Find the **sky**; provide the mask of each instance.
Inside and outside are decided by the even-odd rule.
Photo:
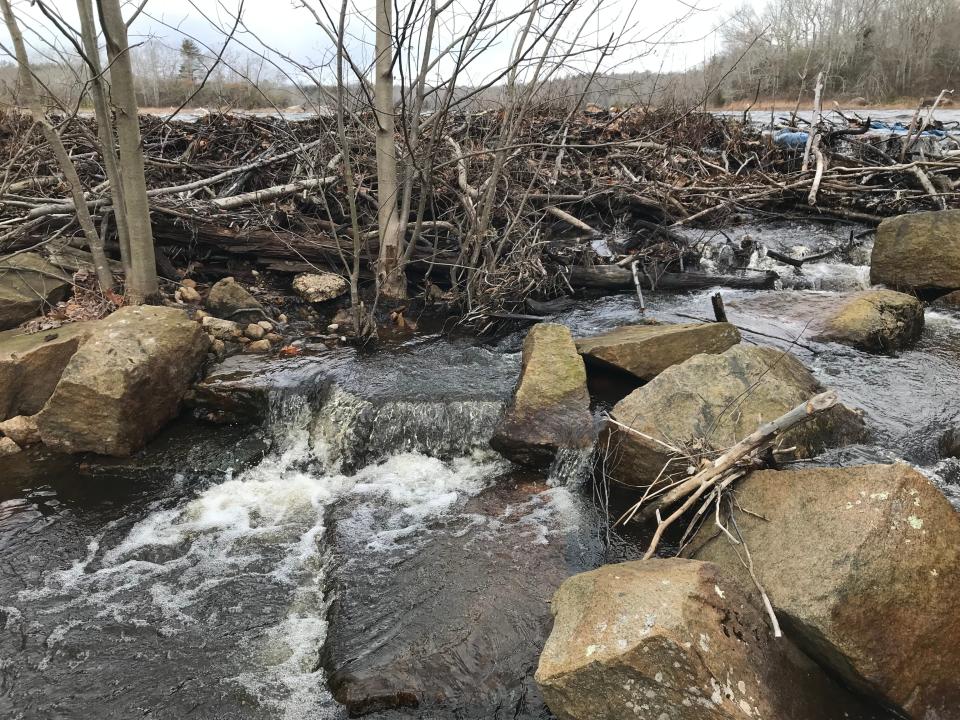
[[[214,51],[223,43],[224,30],[231,26],[238,7],[242,4],[244,24],[252,33],[239,30],[238,39],[261,51],[265,46],[305,64],[329,62],[332,47],[303,5],[304,0],[148,0],[143,12],[130,28],[131,43],[149,37],[160,38],[166,46],[178,47],[186,33]],[[680,70],[703,61],[719,48],[715,30],[729,13],[744,4],[762,5],[762,0],[589,0],[584,3],[585,37],[603,37],[628,25],[634,26],[629,43],[611,59],[618,72],[646,70]],[[13,0],[15,10],[23,19],[23,24],[40,33],[47,31],[49,24],[27,0]],[[509,50],[509,38],[505,38],[478,60],[475,71],[482,75],[486,69],[501,65]],[[373,14],[373,0],[352,0],[356,24],[368,24]],[[46,0],[71,24],[76,20],[75,0]],[[465,16],[469,16],[472,0],[455,0]],[[521,0],[504,0],[505,13],[521,5]],[[330,12],[335,15],[339,8],[337,0],[326,3]],[[0,31],[0,42],[10,48],[7,32]],[[320,10],[326,0],[305,0]],[[402,11],[408,0],[395,0]],[[598,12],[592,12],[595,3],[604,3]],[[126,14],[132,13],[133,3],[127,5]]]

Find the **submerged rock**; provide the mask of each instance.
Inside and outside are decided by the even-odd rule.
[[[490,444],[494,449],[513,461],[530,466],[545,466],[550,464],[559,449],[586,449],[592,446],[594,433],[585,369],[568,328],[555,323],[540,323],[529,331],[523,343],[521,375],[511,404],[498,425]]]
[[[21,448],[11,437],[0,437],[0,457],[8,455],[12,455],[20,452]]]
[[[23,253],[6,258],[0,258],[0,331],[12,328],[39,314],[45,306],[58,302],[65,297],[70,287],[70,280],[57,268],[35,253]]]
[[[957,718],[960,705],[960,643],[960,516],[932,482],[905,464],[837,468],[818,468],[789,472],[767,471],[751,474],[737,485],[737,506],[751,511],[736,510],[736,524],[751,553],[755,571],[782,621],[786,635],[849,684],[904,710],[910,718]],[[746,583],[750,579],[731,543],[706,524],[691,546],[690,555],[716,563]]]
[[[328,616],[329,628],[325,652],[331,692],[353,717],[398,708],[417,708],[392,717],[455,718],[466,720],[549,717],[532,676],[550,626],[549,598],[569,573],[570,558],[580,558],[586,552],[567,533],[548,535],[550,496],[559,491],[500,478],[461,510],[410,534],[389,529],[396,509],[383,500],[365,509],[352,501],[338,506],[330,520],[333,560],[331,567],[334,600]],[[419,516],[404,515],[407,524]]]
[[[937,211],[913,213],[886,219],[878,226],[871,262],[871,282],[884,284],[894,288],[913,291],[939,291],[960,289],[960,210]]]
[[[704,353],[713,354],[720,353],[740,342],[740,335],[737,329],[728,323],[703,323],[697,324],[643,325],[624,326],[602,334],[577,340],[576,347],[587,362],[621,369],[643,380],[650,380],[667,368],[683,361],[694,355]]]
[[[183,311],[166,307],[123,307],[106,319],[96,323],[87,339],[68,362],[59,383],[37,419],[43,443],[55,449],[67,452],[89,451],[107,455],[126,456],[137,450],[169,420],[176,415],[182,399],[206,355],[210,341],[198,324],[190,320]]]
[[[93,323],[72,323],[50,331],[28,334],[13,330],[0,333],[0,420],[19,415],[32,415],[40,411],[54,390],[66,365],[79,347],[82,340],[91,330]]]
[[[341,297],[349,291],[349,285],[346,279],[333,273],[303,273],[295,277],[292,283],[292,288],[305,301],[311,303],[323,303]]]
[[[719,355],[698,355],[670,368],[616,404],[607,430],[611,455],[607,464],[613,478],[628,485],[646,485],[656,480],[665,467],[661,480],[685,474],[688,462],[670,449],[691,450],[729,447],[753,432],[763,423],[773,420],[823,390],[807,369],[791,354],[769,347],[736,345]],[[781,448],[794,448],[792,455],[798,458],[812,457],[824,449],[863,439],[865,431],[862,418],[842,404],[828,410],[782,435]]]
[[[871,290],[856,294],[842,304],[824,323],[824,330],[814,339],[837,342],[871,352],[888,352],[904,348],[919,339],[924,327],[924,305],[913,296],[890,290]]]
[[[210,290],[205,302],[207,308],[215,317],[239,323],[254,323],[265,318],[266,315],[260,302],[254,296],[231,277],[216,282]]]
[[[555,625],[542,653],[536,678],[548,706],[560,720],[621,720],[628,718],[691,720],[766,718],[773,720],[820,720],[865,717],[863,709],[786,638],[775,639],[758,598],[713,564],[679,559],[627,562],[576,575],[566,580],[554,596],[551,606]]]

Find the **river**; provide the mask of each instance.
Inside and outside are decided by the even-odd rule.
[[[547,600],[569,574],[638,554],[639,543],[612,533],[605,518],[606,494],[587,481],[583,458],[568,458],[543,476],[516,469],[488,450],[487,439],[517,377],[522,330],[489,342],[426,336],[376,353],[343,349],[272,362],[266,371],[247,357],[236,361],[236,370],[267,386],[269,417],[261,426],[225,427],[181,419],[139,456],[129,461],[63,458],[32,450],[0,462],[0,717],[21,720],[46,718],[343,718],[349,709],[378,718],[550,718],[531,678],[550,624]],[[796,276],[782,266],[788,291],[723,291],[729,316],[748,341],[773,344],[793,351],[846,402],[863,410],[874,433],[868,444],[833,451],[819,461],[833,464],[906,459],[927,474],[960,506],[960,462],[938,456],[938,439],[958,421],[955,399],[960,393],[960,318],[928,309],[924,335],[917,347],[888,358],[815,342],[803,335],[810,316],[842,290],[865,286],[869,271],[855,262],[820,262]],[[581,336],[638,320],[637,298],[621,295],[579,302],[556,319]],[[847,238],[847,229],[777,222],[739,230],[783,251],[811,250]],[[709,291],[687,295],[646,297],[647,315],[669,322],[711,317]],[[753,258],[758,270],[771,261]]]

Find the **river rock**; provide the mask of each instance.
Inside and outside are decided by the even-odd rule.
[[[192,286],[184,285],[175,291],[175,296],[177,300],[183,303],[198,303],[201,299],[200,293]]]
[[[700,353],[718,354],[741,341],[738,329],[728,323],[702,323],[697,324],[642,325],[625,326],[602,334],[577,340],[576,346],[588,365],[593,364],[603,367],[612,366],[632,374],[642,380],[648,381],[667,368]]]
[[[549,533],[537,542],[523,533],[550,523],[551,489],[532,483],[515,483],[508,477],[500,477],[462,509],[435,523],[409,548],[401,539],[376,548],[391,514],[389,502],[377,502],[377,508],[359,529],[357,499],[338,504],[324,524],[332,549],[330,580],[337,591],[328,616],[329,628],[324,653],[333,697],[346,707],[351,717],[386,711],[374,717],[485,720],[500,718],[550,718],[532,675],[550,628],[549,599],[571,571],[597,561],[596,555],[567,533]]]
[[[244,352],[259,353],[269,352],[272,346],[269,340],[265,339],[250,341],[244,348]]]
[[[683,448],[727,448],[756,430],[763,423],[773,420],[823,390],[807,369],[791,354],[770,347],[739,345],[715,355],[697,355],[668,369],[615,405],[607,431],[610,442],[601,442],[611,450],[607,465],[613,479],[629,485],[645,485],[653,482],[666,466],[663,479],[685,474],[688,462],[677,458],[668,446]],[[840,404],[782,435],[782,448],[794,447],[793,457],[810,458],[826,448],[862,439],[865,434],[863,418]],[[617,423],[628,426],[638,432],[629,432]]]
[[[0,332],[0,420],[19,415],[32,415],[40,411],[54,390],[65,367],[91,329],[94,324],[85,322],[68,324],[50,331],[28,334],[15,330]]]
[[[21,416],[11,418],[0,423],[0,433],[14,441],[18,446],[23,447],[37,443],[41,440],[35,418],[31,416]]]
[[[182,399],[206,355],[210,340],[198,324],[190,320],[183,311],[167,307],[138,306],[121,308],[95,325],[90,335],[68,362],[59,383],[37,419],[43,443],[55,449],[67,452],[89,451],[107,455],[126,456],[137,450],[177,413]]]
[[[23,253],[6,258],[0,258],[0,331],[12,328],[39,314],[45,306],[58,302],[65,297],[70,287],[70,280],[57,268],[35,253]]]
[[[263,339],[266,334],[266,331],[263,327],[256,323],[252,323],[247,325],[244,331],[245,336],[253,340],[258,340]]]
[[[737,484],[737,505],[751,512],[736,511],[736,523],[751,553],[756,574],[772,601],[788,636],[852,686],[901,708],[911,719],[960,718],[960,642],[960,515],[926,477],[904,464],[755,472]],[[706,524],[692,544],[692,556],[717,563],[746,583],[750,580],[733,547]]]
[[[304,273],[296,276],[292,283],[293,290],[308,303],[321,303],[335,299],[349,292],[349,283],[341,276],[331,273]]]
[[[262,305],[254,296],[231,277],[227,277],[217,282],[210,290],[205,302],[207,309],[216,317],[240,323],[252,323],[264,318],[265,314]]]
[[[910,295],[890,290],[869,290],[854,295],[841,304],[825,321],[823,330],[815,339],[841,343],[870,352],[888,352],[904,348],[919,339],[924,326],[924,306],[918,299]]]
[[[9,437],[0,437],[0,457],[8,455],[12,455],[20,452],[21,448],[14,440]]]
[[[206,316],[201,319],[201,326],[212,338],[221,340],[225,342],[230,341],[236,342],[244,334],[239,323],[210,316]]]
[[[933,307],[940,309],[954,310],[952,311],[960,310],[960,290],[952,291],[936,299],[932,304]]]
[[[878,226],[871,262],[871,282],[909,291],[939,291],[960,289],[960,210],[937,211],[913,213],[886,219]]]
[[[855,701],[834,684],[786,638],[775,639],[758,598],[713,564],[673,558],[608,565],[567,579],[552,598],[553,630],[541,656],[536,678],[548,706],[560,720],[621,720],[628,718],[695,720],[766,718],[773,720],[818,720],[863,717]]]
[[[594,433],[585,369],[568,328],[560,324],[540,323],[529,331],[523,343],[521,375],[512,401],[498,425],[490,442],[492,447],[506,457],[518,463],[533,466],[549,465],[559,449],[588,449],[593,445]]]

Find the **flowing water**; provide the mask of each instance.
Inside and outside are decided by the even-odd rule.
[[[563,456],[545,476],[519,471],[489,451],[486,441],[517,377],[522,330],[489,344],[429,338],[371,355],[339,350],[274,363],[255,377],[268,385],[269,417],[260,427],[219,427],[181,420],[137,458],[124,462],[56,457],[35,449],[0,463],[0,718],[342,718],[351,710],[382,718],[550,718],[531,678],[550,624],[547,600],[567,575],[637,552],[631,542],[610,542],[602,510],[584,479],[590,463],[582,456]],[[808,339],[808,320],[840,290],[861,287],[869,275],[862,266],[836,262],[818,264],[784,280],[790,292],[723,292],[730,320],[742,326],[745,341],[773,344],[796,353],[848,403],[862,409],[875,433],[869,444],[830,453],[827,463],[906,459],[928,473],[954,502],[960,502],[958,462],[940,457],[937,441],[956,422],[960,375],[960,318],[929,310],[923,340],[913,349],[886,358]],[[581,302],[557,319],[581,336],[638,320],[637,299],[626,295]],[[783,224],[751,229],[767,244],[789,252],[841,239],[846,231]],[[647,314],[668,322],[710,317],[709,293],[647,297]],[[770,261],[754,256],[752,265],[764,268]]]

